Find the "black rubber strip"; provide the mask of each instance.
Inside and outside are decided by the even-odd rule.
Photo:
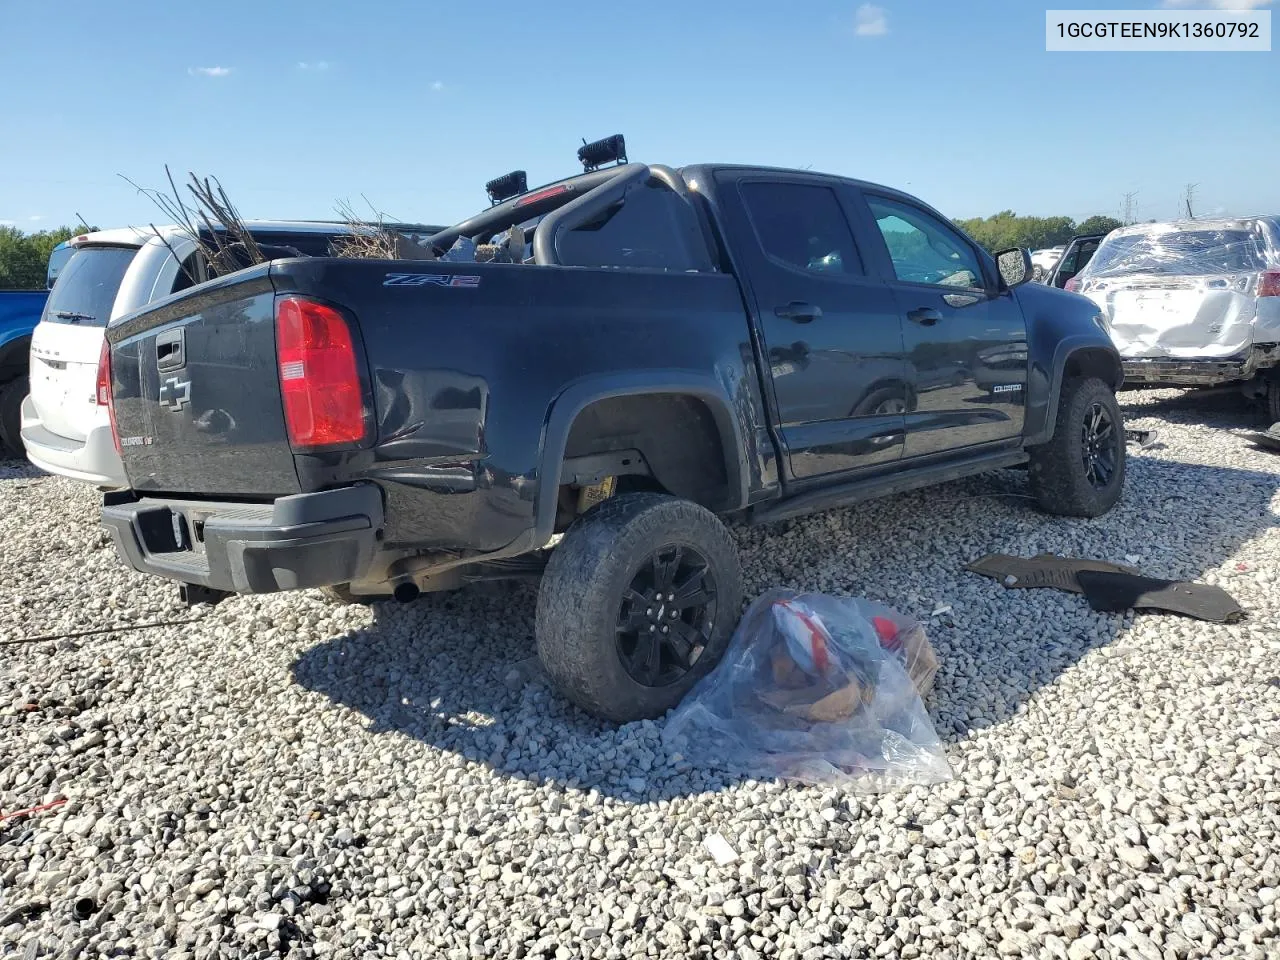
[[[1217,586],[1149,577],[1132,568],[1106,562],[1044,554],[1029,559],[993,553],[967,566],[967,570],[998,580],[1009,589],[1047,587],[1083,594],[1094,610],[1101,612],[1120,612],[1131,609],[1171,612],[1213,622],[1230,623],[1244,619],[1245,612],[1234,598]]]
[[[1138,575],[1082,571],[1076,576],[1092,609],[1102,612],[1121,612],[1129,609],[1166,611],[1213,622],[1232,623],[1243,620],[1245,612],[1227,592],[1213,585],[1172,581]]]

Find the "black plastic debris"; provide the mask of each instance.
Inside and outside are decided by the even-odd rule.
[[[1094,610],[1101,612],[1120,612],[1131,609],[1171,612],[1211,622],[1234,623],[1244,618],[1245,612],[1226,591],[1211,585],[1149,577],[1134,568],[1100,561],[1043,554],[1029,559],[993,553],[967,566],[966,570],[998,580],[1008,589],[1047,587],[1082,594]]]

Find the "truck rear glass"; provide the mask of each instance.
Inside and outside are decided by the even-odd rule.
[[[87,326],[106,326],[124,276],[137,251],[138,247],[102,246],[90,246],[77,249],[62,269],[50,293],[41,322],[72,323]]]

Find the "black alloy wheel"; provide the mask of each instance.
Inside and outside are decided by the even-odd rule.
[[[1093,403],[1086,411],[1082,428],[1082,455],[1086,478],[1094,489],[1101,490],[1107,487],[1115,473],[1119,450],[1119,444],[1123,442],[1109,411],[1102,403]]]
[[[681,680],[696,663],[710,642],[710,629],[717,620],[717,586],[708,561],[695,548],[684,546],[665,546],[642,562],[621,602],[617,622],[618,651],[627,672],[636,682],[649,687],[664,686]]]

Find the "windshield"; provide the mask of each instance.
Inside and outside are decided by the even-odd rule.
[[[90,246],[76,250],[61,271],[47,301],[42,321],[100,326],[106,326],[118,291],[125,273],[137,252],[137,247]]]
[[[1207,229],[1203,230],[1182,230],[1113,236],[1104,242],[1091,261],[1087,273],[1090,278],[1142,273],[1173,275],[1201,275],[1250,272],[1266,269],[1266,249],[1262,235],[1246,230]]]

